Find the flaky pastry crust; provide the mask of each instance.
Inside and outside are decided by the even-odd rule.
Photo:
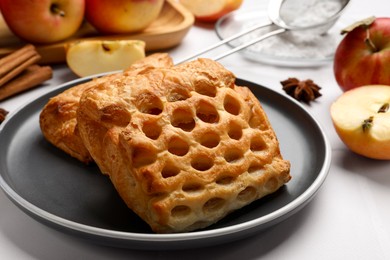
[[[282,158],[277,137],[260,103],[248,88],[235,85],[235,76],[218,63],[207,59],[198,60],[168,68],[151,69],[144,73],[131,76],[122,75],[111,80],[98,84],[82,93],[77,114],[78,129],[83,143],[101,170],[108,175],[119,194],[127,205],[151,226],[152,230],[161,233],[190,231],[206,227],[216,222],[231,212],[240,208],[279,189],[283,185],[290,180],[290,163]]]
[[[165,53],[156,53],[136,62],[127,69],[122,72],[108,75],[93,79],[93,80],[73,87],[65,91],[50,99],[41,112],[40,117],[40,124],[41,130],[45,138],[51,143],[73,157],[85,163],[89,163],[93,161],[91,156],[81,139],[78,131],[76,115],[79,105],[79,101],[82,93],[87,90],[95,86],[124,75],[130,76],[142,73],[154,68],[161,67],[168,67],[173,66],[172,59]]]

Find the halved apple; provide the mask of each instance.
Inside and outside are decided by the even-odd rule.
[[[87,76],[100,73],[125,69],[136,61],[145,57],[145,42],[138,40],[114,40],[110,41],[104,40],[86,40],[84,41],[79,41],[71,43],[67,48],[66,55],[66,61],[70,69],[76,74],[81,77]]]
[[[197,20],[207,22],[214,22],[224,15],[228,13],[238,9],[242,4],[243,0],[215,0],[211,1],[207,0],[180,0],[180,3],[184,6],[194,15]]]
[[[390,86],[380,85],[369,85],[353,89],[343,93],[332,105],[330,110],[333,123],[336,131],[340,138],[351,151],[366,157],[375,159],[390,160],[390,110],[389,106],[390,102]]]

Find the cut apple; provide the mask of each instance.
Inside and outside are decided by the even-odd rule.
[[[224,15],[228,13],[238,9],[242,4],[243,0],[215,0],[211,1],[207,0],[180,0],[180,3],[184,6],[195,16],[197,20],[207,22],[214,22]]]
[[[390,160],[390,110],[389,106],[390,102],[390,86],[380,85],[369,85],[350,90],[342,94],[331,106],[331,116],[336,131],[340,138],[351,151],[366,157],[375,159]]]
[[[145,57],[145,42],[138,40],[114,40],[110,41],[94,40],[86,40],[72,43],[67,47],[66,57],[66,61],[70,69],[79,76],[82,77],[105,72],[121,70],[125,69],[135,62]]]

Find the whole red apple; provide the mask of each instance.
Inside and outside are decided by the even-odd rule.
[[[130,33],[140,31],[144,29],[152,23],[158,16],[163,6],[164,0],[86,0],[86,18],[91,25],[97,29],[100,33],[113,34]]]
[[[69,37],[77,31],[83,20],[85,8],[85,0],[0,0],[0,6],[1,12],[10,30],[19,37],[29,42],[36,43],[50,43],[59,41]]]
[[[335,79],[343,91],[358,87],[365,85],[371,85],[375,84],[390,85],[390,18],[373,18],[367,23],[361,24],[353,28],[340,43],[335,53],[334,68]]]

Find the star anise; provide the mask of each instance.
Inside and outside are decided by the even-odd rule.
[[[8,113],[8,111],[4,110],[6,109],[0,108],[0,124],[5,120],[6,116]]]
[[[281,83],[283,87],[283,89],[286,93],[299,101],[303,101],[307,103],[311,102],[312,101],[321,96],[320,90],[321,88],[310,79],[305,80],[301,81],[296,78],[288,78],[287,80],[281,81]]]

